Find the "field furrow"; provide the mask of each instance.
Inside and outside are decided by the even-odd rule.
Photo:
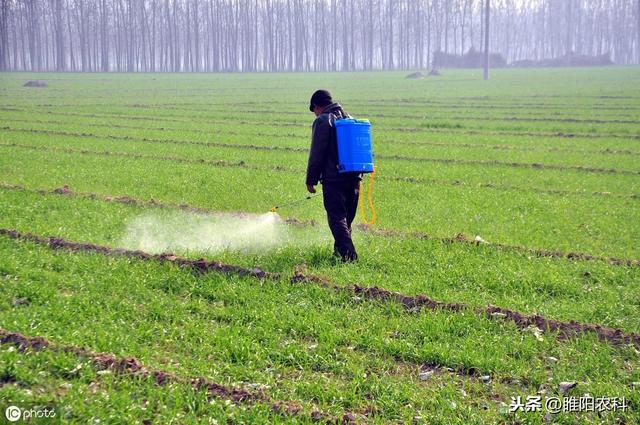
[[[278,280],[283,278],[283,274],[265,271],[260,268],[245,268],[240,266],[221,263],[217,261],[207,261],[203,259],[191,260],[168,253],[154,255],[143,252],[79,242],[70,241],[57,237],[45,237],[28,233],[22,233],[16,230],[0,228],[0,235],[14,239],[20,239],[48,246],[54,249],[62,249],[81,252],[94,252],[105,255],[120,255],[146,261],[170,262],[179,266],[192,269],[200,273],[217,272],[263,279]],[[587,324],[574,321],[564,322],[551,319],[538,315],[529,316],[512,310],[494,306],[488,306],[484,308],[476,308],[475,313],[502,318],[511,321],[524,330],[535,326],[543,332],[557,333],[558,337],[565,338],[581,333],[595,333],[600,339],[619,345],[629,343],[640,347],[640,334],[626,333],[620,329],[610,328],[596,324]],[[339,292],[345,291],[350,294],[368,299],[397,302],[411,311],[422,309],[438,309],[462,313],[466,311],[475,311],[470,306],[459,303],[447,303],[434,300],[425,295],[409,296],[374,286],[363,287],[357,284],[339,285],[321,276],[308,275],[297,269],[291,279],[291,283],[312,283]]]

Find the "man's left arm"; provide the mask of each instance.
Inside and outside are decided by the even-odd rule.
[[[311,193],[315,193],[315,189],[314,186],[318,184],[326,159],[326,151],[331,139],[331,134],[332,128],[328,120],[318,118],[314,122],[312,132],[312,140],[309,157],[306,178],[307,190]]]

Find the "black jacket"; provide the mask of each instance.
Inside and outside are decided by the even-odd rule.
[[[312,139],[307,169],[306,180],[306,185],[316,185],[319,181],[323,183],[328,182],[338,182],[356,179],[361,179],[360,173],[338,173],[338,154],[336,132],[334,125],[335,120],[349,117],[339,103],[332,103],[323,109],[322,113],[314,120],[312,127]]]

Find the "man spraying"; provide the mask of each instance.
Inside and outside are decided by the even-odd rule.
[[[333,102],[331,95],[327,90],[318,90],[311,96],[309,110],[315,113],[316,117],[312,127],[312,139],[306,177],[307,192],[315,193],[318,182],[322,183],[323,200],[328,219],[328,223],[334,239],[334,255],[339,256],[343,261],[348,262],[357,260],[357,254],[351,238],[351,225],[357,212],[361,174],[357,172],[339,172],[338,151],[335,121],[340,119],[349,118],[339,103]]]

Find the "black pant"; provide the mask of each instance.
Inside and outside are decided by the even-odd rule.
[[[323,199],[325,208],[327,212],[328,223],[334,238],[334,254],[339,255],[343,261],[353,261],[357,260],[357,254],[351,238],[351,225],[355,217],[358,205],[359,188],[360,182],[358,179],[349,179],[338,182],[327,182],[323,183]]]

